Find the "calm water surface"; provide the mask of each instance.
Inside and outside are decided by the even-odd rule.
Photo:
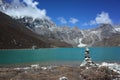
[[[32,50],[28,49],[18,50],[0,50],[0,65],[4,64],[8,64],[25,63],[37,63],[35,62],[42,63],[56,62],[79,62],[83,61],[84,57],[84,54],[85,48],[47,48],[45,49],[38,49]],[[120,47],[98,47],[96,48],[90,48],[90,55],[94,61],[99,62],[120,62]]]

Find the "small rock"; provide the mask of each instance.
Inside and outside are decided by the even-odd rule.
[[[48,68],[46,67],[41,67],[42,70],[46,70]]]
[[[68,78],[64,76],[62,77],[60,77],[59,80],[68,80]]]
[[[32,67],[31,68],[39,69],[37,68],[39,68],[39,64],[35,64],[30,66]]]

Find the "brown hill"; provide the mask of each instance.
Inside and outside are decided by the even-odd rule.
[[[0,49],[12,49],[27,48],[32,48],[33,46],[37,48],[43,48],[58,47],[71,47],[71,45],[67,44],[66,43],[54,40],[49,40],[43,36],[41,36],[35,33],[29,29],[27,28],[22,24],[13,19],[7,15],[1,12],[0,13]]]

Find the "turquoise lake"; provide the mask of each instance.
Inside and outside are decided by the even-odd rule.
[[[51,62],[49,63],[56,62],[56,63],[63,62],[71,62],[69,63],[76,62],[82,62],[84,58],[84,54],[85,48],[47,48],[43,49],[34,49],[36,50],[28,49],[22,49],[18,50],[20,49],[14,50],[0,50],[0,65],[5,64],[10,64],[27,63],[47,63]],[[90,50],[90,55],[93,61],[98,62],[120,62],[120,47],[96,47],[98,48],[91,47]]]

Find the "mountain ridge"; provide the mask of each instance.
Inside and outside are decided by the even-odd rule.
[[[22,24],[18,22],[10,17],[1,12],[0,13],[0,29],[1,27],[0,32],[0,49],[10,49],[15,48],[13,49],[18,48],[18,49],[21,48],[32,48],[34,46],[37,48],[43,48],[58,47],[71,47],[71,46],[65,43],[64,43],[57,41],[53,40],[49,40],[43,36],[41,36],[32,31],[27,28]]]
[[[1,11],[6,14],[10,16],[17,21],[33,32],[45,38],[47,38],[47,39],[52,41],[52,44],[56,41],[57,44],[61,42],[69,44],[73,46],[73,47],[77,47],[92,46],[100,46],[100,45],[103,46],[107,46],[105,45],[107,44],[108,46],[118,46],[119,43],[120,45],[120,43],[117,39],[119,39],[119,36],[116,35],[119,35],[120,33],[120,26],[114,27],[116,25],[106,24],[102,24],[97,27],[98,28],[86,30],[81,30],[77,28],[74,27],[72,28],[66,26],[62,27],[57,26],[54,22],[45,15],[41,19],[41,17],[36,18],[35,19],[33,15],[23,16],[23,14],[18,14],[20,15],[14,14],[14,15],[9,12],[9,10],[11,11],[12,9],[17,12],[18,12],[17,9],[26,7],[27,8],[24,4],[20,4],[19,6],[13,6],[10,4],[8,4],[2,3],[0,10]],[[117,37],[116,38],[114,37],[115,38],[112,37],[115,36]],[[106,43],[106,44],[105,43],[103,42],[107,41]],[[112,41],[111,44],[109,41]],[[110,43],[108,44],[107,43],[108,42]],[[9,6],[11,7],[6,7]],[[23,6],[20,6],[21,5]],[[99,42],[99,45],[98,44]],[[113,44],[114,43],[116,44]]]

